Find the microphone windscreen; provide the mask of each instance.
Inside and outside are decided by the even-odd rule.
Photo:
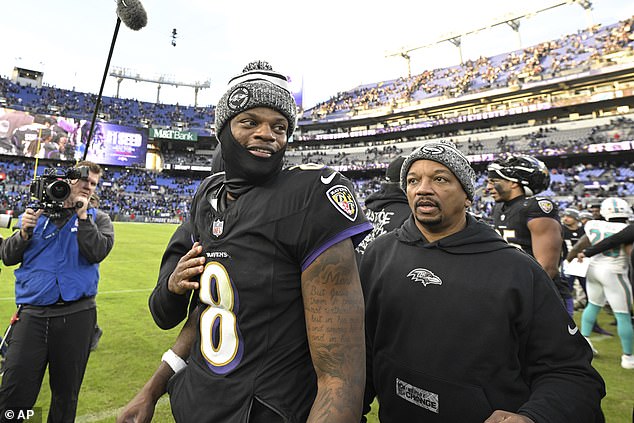
[[[136,31],[146,26],[147,22],[147,14],[143,6],[139,0],[117,0],[117,14],[124,24],[131,29]]]

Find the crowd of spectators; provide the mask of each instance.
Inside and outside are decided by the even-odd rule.
[[[489,129],[435,133],[420,137],[394,140],[388,144],[384,141],[370,142],[353,147],[342,144],[311,148],[302,144],[290,146],[285,158],[287,165],[293,165],[310,162],[323,164],[342,170],[369,169],[386,166],[396,155],[408,155],[422,140],[443,138],[453,142],[464,153],[473,157],[486,157],[478,160],[491,160],[490,156],[508,153],[520,153],[542,156],[552,156],[591,153],[591,149],[603,144],[615,144],[621,141],[634,139],[634,120],[631,115],[601,118],[574,122],[574,128],[566,128],[561,124],[546,124],[542,126],[516,125],[512,129],[524,129],[523,133],[509,135],[509,129],[499,128],[495,132]]]
[[[212,135],[211,124],[214,120],[214,106],[199,107],[172,105],[139,101],[134,99],[116,98],[103,96],[99,114],[99,118],[115,124],[138,127],[170,127],[193,131],[201,135]],[[72,90],[60,89],[44,85],[40,87],[34,87],[15,83],[5,77],[0,77],[0,106],[14,109],[28,111],[33,114],[41,114],[58,115],[82,119],[91,120],[93,115],[97,97],[95,94],[83,93]]]
[[[116,220],[167,221],[178,222],[187,215],[190,201],[203,175],[198,180],[191,176],[166,175],[142,169],[129,168],[123,169],[105,168],[98,193],[99,199],[99,208],[108,213]],[[29,187],[35,175],[42,175],[47,166],[39,165],[36,173],[34,169],[35,161],[24,158],[5,157],[0,160],[0,210],[13,210],[17,213],[21,212],[31,203]]]
[[[200,171],[197,175],[190,173],[182,175],[131,168],[105,168],[99,192],[100,208],[110,214],[113,219],[127,221],[168,221],[177,222],[187,217],[189,204],[199,183],[206,175]],[[610,162],[551,168],[551,186],[544,194],[555,197],[561,208],[586,204],[598,198],[610,196],[634,196],[634,163],[616,165]],[[29,203],[29,185],[35,174],[41,175],[47,166],[41,164],[34,174],[34,159],[1,157],[0,162],[0,210],[13,210],[19,214]],[[493,205],[492,201],[483,193],[485,174],[479,174],[477,193],[472,210],[477,214],[488,215]],[[379,156],[385,165],[395,157],[403,153],[399,148],[387,147],[383,149],[371,148],[365,152],[373,165]],[[363,178],[355,180],[358,196],[362,200],[380,187],[381,177],[371,179]],[[304,157],[304,163],[322,162],[326,152],[315,152]],[[349,159],[343,151],[334,156],[339,164]]]
[[[213,159],[213,155],[209,154],[202,154],[191,151],[183,152],[167,151],[163,151],[162,154],[164,163],[168,164],[177,165],[211,166]]]
[[[589,69],[592,64],[606,59],[606,55],[617,53],[631,54],[634,49],[634,37],[632,33],[633,17],[617,23],[606,26],[597,25],[570,35],[520,50],[487,58],[483,57],[455,66],[430,70],[409,77],[363,85],[348,91],[338,93],[330,99],[307,110],[300,116],[300,125],[307,120],[327,120],[330,116],[344,113],[386,109],[385,113],[397,106],[406,106],[424,99],[434,97],[453,98],[466,94],[501,87],[506,87],[537,79],[547,79],[556,77],[569,70],[581,71]],[[131,99],[103,97],[100,117],[110,122],[124,125],[146,127],[176,127],[197,132],[202,135],[213,135],[211,124],[214,120],[214,106],[197,107],[145,102]],[[82,119],[91,119],[97,95],[45,86],[38,88],[16,84],[5,78],[0,78],[0,107],[9,107],[41,114],[56,114]]]
[[[468,60],[460,65],[432,70],[426,70],[419,74],[403,78],[360,86],[350,91],[342,92],[304,112],[301,119],[310,120],[327,120],[329,116],[344,113],[356,113],[366,110],[395,106],[399,104],[405,107],[424,99],[433,97],[454,98],[467,94],[502,87],[516,86],[526,82],[555,78],[569,71],[581,72],[589,69],[593,64],[606,60],[607,55],[620,52],[630,54],[634,48],[634,37],[632,33],[634,16],[615,24],[606,26],[596,25],[559,39],[545,42],[520,50],[487,58],[481,57],[476,60]]]
[[[595,26],[568,36],[510,53],[488,58],[481,57],[453,67],[425,71],[411,77],[365,85],[337,95],[303,114],[303,119],[326,119],[331,115],[343,112],[389,108],[437,96],[450,98],[477,91],[516,84],[530,80],[556,77],[566,71],[584,69],[612,54],[631,54],[634,49],[633,17],[610,26]],[[634,120],[623,116],[606,124],[563,131],[556,125],[546,126],[518,135],[503,134],[497,138],[481,139],[476,129],[470,133],[432,134],[412,140],[395,140],[390,144],[365,145],[352,148],[343,144],[313,149],[293,144],[287,153],[286,164],[318,163],[355,170],[383,168],[396,156],[410,153],[410,149],[402,146],[405,142],[442,137],[455,141],[458,147],[468,155],[478,155],[520,152],[537,155],[555,155],[587,152],[588,146],[600,143],[609,143],[634,139]],[[187,215],[189,201],[202,177],[170,175],[142,169],[112,169],[105,171],[100,196],[100,207],[117,220],[164,219],[180,220]],[[214,108],[158,104],[134,100],[103,97],[100,118],[121,125],[178,127],[209,135],[213,134],[210,125],[214,118]],[[42,114],[62,115],[82,119],[90,119],[96,102],[96,95],[45,86],[38,88],[16,84],[5,78],[0,78],[0,106]],[[614,168],[608,164],[604,167],[554,169],[551,193],[564,202],[580,202],[586,194],[600,196],[605,193],[634,194],[631,166]],[[28,185],[35,175],[33,159],[15,158],[0,158],[0,209],[22,211],[28,203]],[[211,166],[212,155],[189,151],[181,153],[163,151],[164,164]],[[378,188],[379,180],[358,181],[359,195],[362,199]],[[490,207],[490,202],[482,199],[474,204],[474,211],[485,213]],[[377,132],[401,131],[405,128],[386,127]],[[323,138],[335,137],[339,134],[326,133]],[[430,122],[408,124],[412,126],[430,124]]]

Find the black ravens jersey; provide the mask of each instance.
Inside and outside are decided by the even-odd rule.
[[[308,346],[301,286],[301,273],[323,252],[331,246],[350,237],[355,246],[372,227],[358,206],[350,181],[337,172],[320,165],[302,165],[283,170],[274,180],[245,193],[227,206],[224,193],[224,174],[216,174],[206,179],[198,189],[191,206],[193,239],[201,242],[206,261],[197,295],[201,310],[198,333],[187,368],[170,380],[169,389],[173,414],[178,422],[247,422],[253,402],[263,405],[288,422],[301,422],[306,420],[316,394],[316,378]]]
[[[554,202],[547,198],[543,197],[530,197],[520,196],[504,203],[497,203],[493,211],[493,225],[503,238],[510,244],[520,248],[533,257],[531,233],[527,225],[528,221],[535,218],[548,217],[559,221],[558,207]]]
[[[573,230],[562,224],[563,232],[563,236],[564,246],[562,254],[563,258],[567,256],[569,251],[571,251],[573,246],[575,245],[584,234],[584,230],[583,226],[578,226],[577,229]]]
[[[532,242],[531,233],[527,225],[531,219],[545,217],[554,219],[560,223],[558,207],[551,199],[544,197],[531,197],[519,196],[507,202],[496,204],[493,213],[493,222],[494,226],[508,243],[522,249],[533,257]],[[567,283],[557,276],[553,281],[557,290],[564,301],[571,297],[570,291]]]

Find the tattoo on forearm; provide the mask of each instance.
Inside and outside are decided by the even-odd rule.
[[[327,421],[331,422],[359,420],[360,416],[365,378],[364,308],[362,295],[352,248],[337,245],[318,258],[304,277],[304,297],[308,334],[311,341],[311,351],[316,372],[326,383],[321,383],[309,421]]]

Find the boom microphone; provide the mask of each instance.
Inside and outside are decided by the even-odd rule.
[[[117,0],[117,8],[116,13],[121,20],[126,26],[135,31],[139,30],[147,25],[147,14],[143,6],[139,0]]]
[[[108,56],[94,110],[82,160],[86,160],[95,125],[96,120],[101,101],[110,63],[117,38],[121,22],[122,22],[132,30],[137,31],[147,25],[147,14],[139,0],[117,0],[117,19]]]

